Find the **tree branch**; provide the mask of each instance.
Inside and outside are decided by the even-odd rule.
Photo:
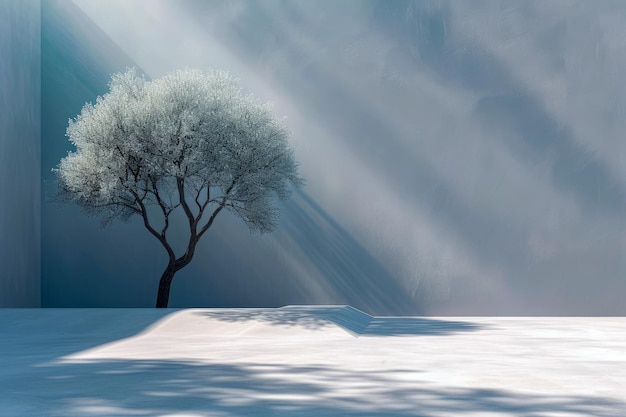
[[[148,231],[156,237],[161,243],[164,247],[168,253],[170,263],[174,262],[176,258],[175,254],[173,250],[167,241],[165,237],[160,234],[150,225],[148,217],[147,211],[143,202],[135,192],[132,193],[135,195],[136,201],[139,205],[141,209],[141,214],[143,218],[144,224]]]
[[[195,218],[187,202],[185,197],[184,184],[184,179],[179,177],[176,178],[179,196],[179,200],[189,221],[190,226],[192,235],[195,236],[196,222]]]
[[[187,265],[191,260],[195,251],[195,248],[198,241],[199,237],[196,233],[197,229],[197,220],[194,216],[186,200],[184,185],[184,178],[177,177],[176,179],[180,202],[189,221],[190,235],[186,251],[180,258],[176,259],[177,266],[181,268]]]
[[[214,211],[206,224],[202,227],[200,231],[197,235],[198,239],[210,228],[219,212],[226,206],[228,199],[230,193],[234,187],[235,183],[234,179],[222,199],[222,201],[218,207]]]
[[[205,200],[205,203],[201,204],[199,200],[200,199],[200,195],[202,191],[204,188],[204,184],[203,184],[199,187],[198,187],[195,199],[196,206],[198,207],[199,213],[197,220],[201,217],[203,209],[206,205],[207,203]],[[207,189],[210,189],[210,184],[207,184]],[[207,194],[207,202],[209,198],[209,194]]]
[[[151,183],[152,187],[152,192],[155,196],[157,200],[158,205],[159,205],[164,216],[164,227],[162,228],[161,235],[164,238],[166,238],[166,233],[169,226],[169,215],[173,209],[164,202],[160,196],[156,182],[154,178],[150,178]]]
[[[220,211],[225,207],[225,203],[226,199],[224,202],[218,206],[214,212],[212,214],[208,221],[197,234],[198,239],[210,228],[213,223],[215,218]]]

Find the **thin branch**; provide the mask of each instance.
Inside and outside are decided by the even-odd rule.
[[[196,220],[197,224],[198,223],[202,216],[204,212],[204,211],[210,202],[214,201],[210,199],[210,184],[208,184],[207,187],[207,197],[205,201],[200,208],[198,216]]]
[[[210,197],[210,184],[207,180],[206,184],[207,190],[207,198],[205,202],[201,204],[200,201],[200,195],[205,186],[204,182],[198,187],[197,192],[195,198],[195,202],[199,212],[198,216],[195,221],[199,220],[202,215],[203,210],[206,206]]]
[[[184,186],[184,179],[179,177],[176,178],[180,202],[189,221],[190,235],[187,248],[184,254],[176,260],[177,267],[181,268],[187,265],[191,260],[195,251],[195,248],[199,238],[196,232],[197,230],[197,221],[192,212],[186,200]]]
[[[197,234],[198,239],[210,228],[214,221],[218,213],[225,207],[225,203],[221,203],[212,214],[208,221]]]
[[[171,213],[172,209],[164,202],[160,196],[156,182],[154,178],[150,178],[152,186],[152,192],[155,196],[157,200],[158,205],[159,205],[164,216],[164,227],[162,228],[161,235],[164,238],[166,238],[166,233],[169,226],[169,214]]]
[[[147,211],[143,202],[136,193],[132,192],[135,195],[136,201],[139,205],[141,209],[141,214],[143,218],[145,226],[151,234],[152,234],[159,240],[166,250],[168,252],[170,263],[174,262],[176,258],[175,254],[173,250],[167,241],[165,237],[158,233],[149,223]]]
[[[234,187],[235,183],[235,179],[233,181],[222,198],[222,200],[220,204],[214,211],[206,224],[202,227],[200,231],[197,235],[198,239],[210,228],[219,212],[226,206],[228,199],[230,193]]]
[[[184,184],[184,179],[179,177],[176,178],[180,202],[189,221],[190,226],[192,235],[195,236],[196,223],[195,218],[187,202],[185,197]]]

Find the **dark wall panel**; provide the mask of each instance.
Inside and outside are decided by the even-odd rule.
[[[40,307],[40,66],[40,0],[0,0],[0,307]]]

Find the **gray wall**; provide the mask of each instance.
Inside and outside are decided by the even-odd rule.
[[[0,307],[40,307],[40,88],[40,0],[0,0]]]

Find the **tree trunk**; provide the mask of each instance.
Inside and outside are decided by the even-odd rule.
[[[171,283],[176,272],[188,265],[192,260],[198,240],[195,230],[195,225],[192,225],[191,237],[186,251],[184,255],[177,259],[171,256],[167,266],[160,279],[156,304],[156,308],[167,308],[168,306]]]
[[[162,275],[159,284],[158,293],[156,303],[156,308],[167,308],[168,306],[169,298],[171,283],[175,274],[178,270],[175,266],[175,264],[170,262],[165,270]]]

